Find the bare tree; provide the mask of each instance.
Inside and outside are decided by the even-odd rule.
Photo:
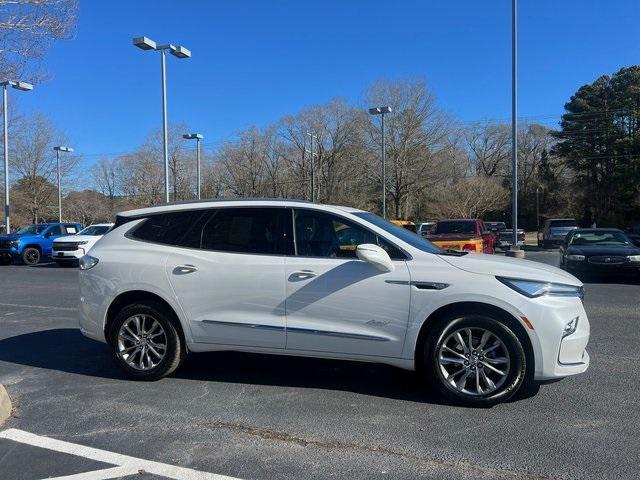
[[[21,182],[22,192],[26,200],[31,215],[34,219],[38,216],[38,212],[43,212],[54,207],[56,200],[49,185],[56,185],[57,181],[56,157],[53,151],[53,147],[64,142],[64,137],[43,114],[36,114],[32,117],[24,117],[14,135],[14,157],[11,165],[12,177]],[[66,181],[70,178],[79,162],[79,158],[72,155],[61,155],[60,158],[63,189],[69,186]]]
[[[485,213],[497,210],[506,206],[509,196],[508,190],[501,186],[500,181],[495,178],[474,176],[464,178],[454,181],[441,190],[438,199],[434,203],[434,208],[438,217],[443,218],[482,218]]]
[[[368,105],[389,105],[394,112],[386,117],[385,128],[386,151],[388,161],[386,187],[391,198],[395,217],[400,218],[407,215],[407,210],[402,211],[403,203],[414,189],[433,183],[436,178],[433,174],[441,171],[442,167],[439,161],[443,158],[436,154],[447,145],[452,126],[450,120],[436,105],[435,98],[427,89],[425,84],[422,80],[413,82],[380,82],[372,86],[367,95]],[[372,148],[380,152],[381,140],[380,128],[376,120],[371,119],[369,129]]]
[[[496,124],[486,121],[471,124],[466,130],[464,136],[469,151],[470,161],[477,175],[492,176],[496,175],[504,176],[509,166],[509,161],[511,154],[511,135],[510,126],[505,124]]]
[[[70,38],[75,28],[77,13],[78,0],[0,0],[0,70],[4,79],[19,79],[35,83],[42,79],[44,73],[39,62],[49,48],[53,41]]]

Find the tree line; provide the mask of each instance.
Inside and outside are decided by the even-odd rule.
[[[265,126],[246,128],[215,149],[205,150],[203,157],[202,198],[237,197],[273,197],[311,199],[324,203],[347,205],[380,212],[383,181],[381,174],[381,132],[379,116],[369,116],[366,106],[390,105],[392,113],[385,116],[387,217],[419,221],[450,217],[475,217],[510,222],[511,156],[511,125],[493,121],[461,122],[446,113],[422,80],[376,82],[357,104],[338,97],[324,104],[312,106]],[[541,217],[582,217],[589,208],[600,224],[620,225],[635,220],[640,210],[638,174],[640,162],[637,101],[640,97],[640,67],[631,67],[580,88],[567,104],[558,130],[534,123],[521,123],[518,136],[520,224],[528,228],[536,227],[536,195]],[[118,210],[161,204],[164,196],[161,131],[152,132],[138,148],[128,154],[98,160],[91,166],[89,184],[78,190],[78,157],[64,156],[65,190],[64,217],[86,223],[111,220]],[[14,121],[15,154],[12,166],[14,219],[23,223],[51,217],[55,212],[53,138],[59,143],[61,136],[43,114]],[[186,124],[169,126],[169,161],[170,195],[172,202],[196,198],[195,147],[181,136],[190,130]]]

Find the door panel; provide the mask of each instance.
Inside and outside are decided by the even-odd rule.
[[[394,261],[395,271],[384,273],[367,263],[357,259],[356,251],[358,244],[371,243],[381,245],[394,259],[403,256],[400,251],[370,231],[358,224],[336,215],[304,209],[295,209],[294,222],[296,256],[286,258],[286,287],[287,349],[381,356],[400,356],[407,326],[410,300],[409,271],[404,260]]]
[[[167,259],[166,271],[176,295],[190,324],[194,341],[209,343],[280,348],[285,348],[284,269],[284,258],[276,256],[250,255],[174,248]]]
[[[288,257],[286,261],[286,280],[287,349],[381,356],[401,356],[408,321],[410,298],[409,273],[404,261],[394,261],[395,268],[393,272],[384,273],[369,264],[359,260]]]

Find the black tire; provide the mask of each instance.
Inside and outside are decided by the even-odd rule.
[[[22,256],[22,260],[25,265],[35,265],[39,263],[41,258],[41,252],[37,248],[33,247],[28,247],[23,250]]]
[[[174,313],[163,306],[152,302],[126,305],[116,316],[110,328],[107,336],[114,360],[119,367],[130,377],[138,380],[155,381],[167,376],[176,370],[186,355],[186,351],[174,322],[178,322]],[[164,356],[156,366],[147,370],[139,370],[134,368],[123,359],[118,350],[118,334],[124,322],[136,315],[143,315],[157,320],[163,329],[166,336],[166,351]]]
[[[66,268],[74,267],[78,266],[78,262],[76,261],[60,261],[54,260],[54,261],[59,267]]]
[[[479,407],[489,407],[506,401],[516,394],[525,381],[527,371],[526,356],[521,343],[513,331],[503,323],[487,316],[472,313],[457,315],[444,319],[436,324],[424,343],[424,371],[430,384],[443,396],[454,403],[461,405]],[[484,394],[470,393],[459,390],[447,381],[442,370],[439,357],[441,348],[446,339],[453,333],[461,329],[481,329],[488,331],[500,340],[507,351],[510,363],[504,379],[495,390]],[[472,382],[477,374],[473,372],[467,381]]]

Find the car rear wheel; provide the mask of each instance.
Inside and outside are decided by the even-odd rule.
[[[41,258],[41,253],[37,248],[33,247],[28,247],[23,250],[22,257],[23,263],[27,265],[35,265],[39,263]]]
[[[467,314],[448,319],[438,324],[425,343],[425,370],[432,384],[442,395],[455,403],[471,406],[490,406],[506,401],[514,395],[522,385],[526,376],[526,357],[522,346],[516,335],[503,323],[483,315]]]
[[[172,320],[173,314],[159,304],[130,304],[119,312],[109,330],[109,342],[114,359],[122,370],[131,377],[142,380],[157,380],[171,374],[177,369],[185,355],[185,351],[178,333]]]

